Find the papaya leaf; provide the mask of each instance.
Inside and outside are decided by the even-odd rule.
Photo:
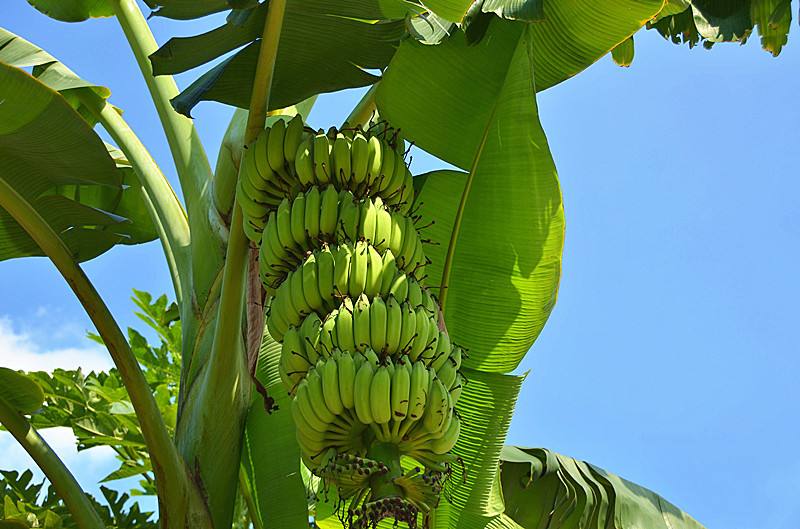
[[[33,380],[24,374],[4,367],[0,367],[0,399],[4,401],[13,409],[23,414],[30,414],[36,412],[42,405],[45,398],[41,387]]]
[[[28,2],[38,10],[51,18],[66,22],[80,22],[92,18],[114,16],[114,10],[113,5],[110,0],[28,0]]]
[[[486,38],[469,47],[462,31],[437,46],[425,46],[410,40],[404,41],[379,86],[377,98],[379,112],[418,146],[470,173],[451,171],[433,172],[420,179],[418,201],[422,218],[435,223],[423,233],[438,244],[425,247],[432,264],[426,269],[428,285],[439,289],[449,333],[470,352],[464,366],[498,373],[514,370],[540,333],[555,303],[559,278],[564,229],[563,209],[556,170],[538,116],[533,84],[531,24],[493,19]],[[456,132],[460,141],[451,141]],[[463,208],[458,219],[459,202]]]
[[[560,528],[573,527],[596,529],[611,527],[618,529],[704,529],[697,521],[655,493],[588,463],[544,449],[505,446],[501,456],[501,481],[506,515],[525,528],[544,527]]]

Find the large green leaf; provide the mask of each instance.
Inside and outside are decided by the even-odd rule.
[[[309,0],[301,2],[288,2],[278,53],[270,101],[272,110],[290,106],[316,94],[369,85],[379,78],[366,70],[383,68],[390,60],[405,29],[404,20],[363,20],[363,14],[376,14],[363,11],[364,1],[330,3],[322,0]],[[176,73],[201,64],[244,44],[249,44],[201,76],[172,101],[176,109],[187,115],[199,101],[212,100],[244,108],[248,107],[255,69],[265,8],[252,12],[245,25],[238,26],[239,20],[231,20],[224,26],[203,35],[169,40],[152,58],[155,74]]]
[[[486,521],[501,515],[503,511],[503,501],[496,484],[499,479],[498,464],[503,445],[524,376],[505,375],[464,369],[463,373],[467,380],[456,408],[461,420],[460,436],[453,452],[462,459],[463,467],[456,463],[454,467],[455,472],[448,486],[446,497],[448,502],[436,516],[447,515],[450,529],[476,529],[484,527]]]
[[[146,218],[143,193],[129,171],[119,170],[100,138],[72,107],[64,97],[24,71],[0,62],[0,157],[0,177],[26,201],[31,204],[61,237],[78,260],[88,260],[106,251],[116,244],[136,244],[154,239],[157,235],[151,224],[143,225]],[[40,248],[4,209],[0,214],[0,260],[41,254]],[[116,211],[137,211],[137,226]]]
[[[670,0],[660,15],[648,24],[648,29],[656,29],[661,35],[677,44],[686,43],[690,48],[701,42],[708,48],[719,42],[734,42],[745,43],[756,26],[761,39],[762,47],[776,57],[787,42],[792,17],[790,0]]]
[[[583,461],[578,460],[544,449],[505,446],[502,453],[501,478],[506,515],[527,529],[546,527],[557,529],[566,528],[597,529],[703,529],[701,524],[657,494],[651,491]]]
[[[33,380],[23,374],[4,367],[0,367],[0,400],[4,401],[13,409],[21,413],[28,414],[36,412],[42,406],[45,397],[41,387]]]
[[[637,31],[662,8],[663,0],[605,0],[601,2],[593,0],[544,0],[544,20],[531,25],[530,31],[534,42],[533,59],[536,81],[536,89],[540,91],[559,83],[581,72]]]
[[[265,529],[279,529],[287,527],[304,527],[308,521],[308,507],[305,488],[300,471],[300,453],[295,434],[295,427],[290,410],[290,399],[278,374],[278,365],[281,349],[280,343],[274,341],[265,328],[258,364],[257,378],[262,383],[270,397],[274,398],[278,408],[270,413],[266,411],[262,395],[255,392],[246,425],[242,458],[258,515]]]
[[[86,105],[86,96],[98,108],[102,107],[103,101],[109,97],[111,92],[108,88],[94,84],[81,78],[50,54],[34,44],[0,27],[0,62],[18,68],[27,68],[32,67],[32,73],[38,80],[59,93],[88,121],[94,125],[94,119]]]
[[[112,1],[108,0],[28,0],[28,3],[35,7],[36,9],[50,17],[61,21],[70,22],[78,22],[86,20],[90,18],[115,16]]]
[[[508,372],[515,368],[536,339],[554,306],[559,278],[564,229],[563,209],[556,171],[538,115],[533,84],[531,25],[494,19],[481,43],[469,47],[461,31],[438,46],[427,46],[405,40],[379,86],[377,98],[380,115],[404,131],[408,138],[424,149],[457,166],[469,170],[471,175],[450,171],[431,173],[421,180],[419,196],[422,217],[435,222],[429,236],[441,245],[426,247],[432,262],[427,283],[435,288],[442,283],[442,268],[447,258],[459,198],[467,190],[460,227],[456,234],[444,309],[448,332],[471,352],[465,366],[487,371]]]

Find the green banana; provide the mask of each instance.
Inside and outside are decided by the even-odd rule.
[[[333,303],[336,298],[335,284],[334,279],[335,275],[335,261],[334,256],[327,244],[318,253],[316,257],[318,287],[318,293],[324,309],[330,311],[333,307]]]
[[[429,387],[426,409],[422,417],[423,426],[427,431],[432,432],[438,431],[444,423],[448,412],[448,406],[447,391],[439,379],[434,376],[431,380]]]
[[[298,386],[295,397],[298,405],[299,411],[305,421],[312,429],[322,433],[326,432],[328,428],[328,424],[317,415],[315,408],[322,408],[319,402],[312,404],[309,388],[309,381],[306,377]]]
[[[398,255],[398,259],[400,263],[400,267],[412,273],[416,265],[414,264],[413,258],[417,248],[417,245],[421,244],[413,220],[409,217],[404,217],[405,226],[403,236],[403,244]]]
[[[334,140],[332,149],[333,171],[333,181],[338,182],[340,189],[347,189],[350,184],[351,174],[350,142],[343,134],[339,133]]]
[[[448,390],[449,391],[456,379],[457,371],[453,363],[448,360],[438,369],[436,371],[437,376]]]
[[[374,135],[369,137],[368,142],[368,153],[367,174],[364,187],[369,192],[376,192],[380,178],[381,170],[383,161],[382,146],[380,139]]]
[[[310,364],[316,364],[320,357],[318,351],[319,347],[320,333],[322,322],[316,313],[312,313],[303,320],[299,330],[300,339],[305,352],[305,356]]]
[[[334,276],[334,283],[335,289],[339,296],[343,296],[349,294],[349,285],[351,266],[353,258],[353,247],[347,244],[338,247],[335,253]]]
[[[338,223],[335,235],[338,240],[351,240],[355,241],[357,238],[359,224],[360,210],[359,206],[355,204],[353,195],[348,191],[342,191],[339,195]]]
[[[305,193],[305,203],[304,226],[305,237],[312,246],[319,246],[321,210],[321,195],[318,187],[314,186]]]
[[[324,392],[325,403],[330,411],[335,415],[341,415],[344,410],[343,404],[340,395],[339,385],[338,364],[335,357],[330,357],[324,364],[321,371],[323,392]]]
[[[370,297],[377,296],[381,291],[382,282],[383,262],[382,256],[378,252],[372,245],[366,245],[368,260],[366,276],[364,287],[364,292]]]
[[[409,286],[413,281],[405,274],[398,274],[391,285],[389,292],[400,302],[408,300]]]
[[[411,305],[407,303],[403,303],[401,306],[402,314],[402,322],[399,343],[400,350],[407,353],[413,348],[413,341],[417,335],[417,331],[416,327],[417,323],[416,315],[415,311]]]
[[[291,166],[295,160],[298,149],[304,138],[304,125],[302,117],[298,114],[293,117],[287,124],[284,139],[284,158]]]
[[[350,298],[344,298],[342,305],[339,310],[335,326],[336,330],[336,338],[339,348],[345,351],[357,351],[354,334],[354,308],[353,303]]]
[[[314,411],[322,422],[328,424],[332,423],[338,414],[333,409],[328,400],[328,393],[323,382],[323,376],[327,362],[321,360],[310,370],[306,376],[308,383],[308,395],[314,407]],[[335,388],[338,397],[339,391],[339,387]]]
[[[374,422],[379,425],[388,423],[391,419],[392,414],[391,403],[391,377],[389,368],[385,365],[379,367],[372,378],[369,394],[370,400],[370,410]]]
[[[299,249],[293,239],[291,225],[291,205],[288,199],[284,199],[278,208],[277,213],[277,219],[278,236],[280,244],[288,253],[298,253]]]
[[[272,171],[285,177],[286,173],[285,165],[286,161],[284,154],[284,141],[286,129],[286,122],[282,119],[278,119],[270,128],[269,136],[267,144],[267,160]]]
[[[377,219],[378,210],[372,200],[366,199],[362,202],[360,209],[360,230],[363,237],[367,242],[374,244],[375,240]]]
[[[390,248],[392,229],[392,217],[390,212],[383,207],[377,208],[375,232],[373,242],[380,253]],[[399,250],[399,248],[395,248],[395,250]]]
[[[372,348],[377,351],[383,351],[387,349],[387,327],[388,317],[386,304],[380,296],[373,298],[368,310],[369,314],[369,340],[372,344]]]
[[[351,297],[358,297],[364,292],[367,282],[367,277],[369,258],[369,246],[365,243],[361,241],[356,243],[351,260],[349,283],[349,292]]]
[[[415,328],[416,338],[413,342],[409,356],[415,363],[422,353],[426,346],[426,341],[429,333],[430,317],[425,309],[421,306],[417,306],[415,310],[416,325]]]
[[[353,315],[353,331],[356,350],[362,351],[368,349],[371,344],[370,340],[371,306],[369,300],[364,294],[358,298],[354,304]],[[374,349],[375,345],[373,342],[372,346]]]
[[[308,243],[306,239],[305,218],[305,194],[301,192],[297,194],[292,203],[290,217],[290,223],[292,238],[297,246],[302,250],[308,247]]]
[[[302,274],[303,296],[307,305],[311,311],[317,311],[322,309],[323,305],[323,301],[320,294],[319,284],[317,258],[312,254],[302,263]]]
[[[405,364],[396,366],[392,380],[391,389],[391,401],[392,419],[396,421],[401,421],[406,418],[409,409],[411,376],[410,363],[406,360]]]
[[[401,347],[400,339],[402,331],[403,313],[401,304],[391,295],[389,295],[385,304],[386,308],[386,331],[385,346],[386,350],[392,354],[399,352]]]
[[[321,201],[319,225],[320,236],[327,239],[331,238],[335,233],[339,217],[339,201],[338,192],[333,185],[329,185],[321,192]]]
[[[426,406],[426,397],[429,384],[429,370],[420,362],[413,363],[410,385],[408,418],[415,421],[421,418]]]
[[[354,409],[354,394],[356,370],[355,362],[353,356],[348,353],[339,352],[339,356],[337,358],[338,366],[339,388],[341,401],[344,408],[349,409]]]
[[[388,249],[384,251],[382,258],[381,283],[379,290],[382,295],[388,295],[391,291],[392,287],[399,272],[394,254],[391,250]]]
[[[441,331],[439,335],[437,346],[434,353],[430,355],[431,358],[429,362],[425,362],[437,372],[446,364],[450,363],[449,360],[452,349],[451,342],[448,333]],[[449,384],[444,384],[449,388]]]
[[[375,371],[375,368],[370,361],[363,362],[358,371],[354,383],[354,406],[358,420],[363,424],[368,425],[374,422],[371,410],[371,386]]]
[[[420,307],[424,308],[423,301],[423,295],[420,284],[415,280],[410,280],[408,286],[408,301],[415,310]]]
[[[318,349],[321,355],[330,356],[335,346],[334,343],[338,343],[338,338],[336,332],[336,326],[339,310],[335,308],[326,318],[323,322],[320,332]]]
[[[301,142],[296,151],[294,165],[297,176],[300,183],[304,188],[315,184],[316,180],[314,161],[314,137],[308,136]]]
[[[385,142],[381,142],[382,158],[382,163],[377,187],[374,191],[382,195],[387,190],[389,182],[392,181],[395,167],[395,161],[396,153]]]
[[[356,132],[352,140],[350,148],[352,177],[352,185],[354,190],[363,187],[364,182],[367,180],[368,166],[370,159],[370,150],[368,142],[365,136],[360,132]]]
[[[313,160],[315,179],[318,184],[323,185],[328,184],[333,182],[331,171],[331,145],[328,136],[320,129],[314,138],[313,149]]]

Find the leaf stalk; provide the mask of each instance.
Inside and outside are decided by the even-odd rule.
[[[71,514],[75,522],[80,529],[105,529],[104,525],[87,496],[66,466],[47,443],[22,415],[8,405],[4,400],[0,398],[0,422],[15,438],[40,468],[53,486]]]

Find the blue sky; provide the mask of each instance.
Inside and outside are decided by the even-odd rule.
[[[660,493],[712,529],[795,529],[800,526],[800,458],[795,447],[800,443],[797,322],[800,279],[796,271],[800,253],[800,166],[798,155],[800,56],[795,25],[788,46],[777,60],[759,49],[755,36],[747,46],[723,45],[709,51],[673,46],[652,32],[638,34],[634,66],[621,70],[606,57],[579,76],[539,95],[540,113],[561,176],[567,219],[564,270],[558,304],[542,335],[520,367],[531,372],[522,391],[508,442],[545,447],[592,462]],[[91,325],[59,276],[43,258],[0,262],[0,365],[32,365],[47,363],[108,365],[103,353],[82,338]],[[50,21],[20,0],[13,0],[0,12],[0,24],[49,50],[85,78],[112,88],[114,102],[174,182],[174,171],[155,114],[118,26],[110,19],[72,25]],[[115,249],[84,267],[123,325],[135,324],[130,288],[169,293],[171,286],[157,243]],[[193,112],[212,161],[232,109],[207,102]],[[56,433],[54,443],[78,469],[78,477],[86,486],[115,465],[107,453],[70,454],[69,437]],[[310,120],[315,127],[338,123],[360,94],[349,92],[321,99]],[[172,35],[190,35],[221,19],[182,24],[154,18],[151,23],[160,43]],[[1,468],[22,461],[7,439],[0,439]],[[435,168],[435,161],[417,156],[415,173]],[[178,78],[184,87],[192,75]]]

